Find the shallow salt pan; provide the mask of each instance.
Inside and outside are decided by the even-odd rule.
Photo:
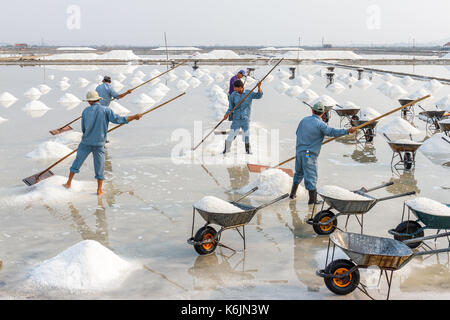
[[[109,249],[103,246],[99,242],[92,240],[84,240],[65,250],[56,256],[43,262],[32,269],[28,274],[28,281],[34,286],[66,289],[71,290],[101,290],[116,287],[122,282],[131,271],[136,270],[138,266],[122,259]]]

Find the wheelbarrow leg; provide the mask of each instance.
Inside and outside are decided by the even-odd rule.
[[[195,208],[193,208],[193,218],[191,235],[192,239],[194,236],[194,232],[193,234],[194,230],[195,214]]]
[[[385,269],[385,274],[388,285],[388,291],[386,300],[389,300],[390,293],[392,281],[393,271],[391,271],[390,278],[389,278],[386,270]]]

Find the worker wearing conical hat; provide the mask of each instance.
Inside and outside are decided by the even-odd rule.
[[[98,182],[97,195],[103,195],[102,184],[104,177],[105,153],[105,146],[109,122],[117,124],[125,124],[132,120],[139,120],[143,114],[137,114],[132,116],[124,117],[118,116],[109,108],[99,103],[101,98],[96,91],[91,91],[87,93],[86,100],[90,105],[83,110],[81,124],[83,134],[82,139],[78,147],[76,157],[70,169],[68,180],[63,186],[70,189],[72,180],[75,174],[78,173],[80,168],[87,157],[92,151],[94,162],[95,178]]]
[[[317,177],[317,159],[319,155],[323,141],[325,136],[337,137],[352,133],[356,131],[355,126],[348,129],[336,129],[328,126],[322,119],[326,111],[325,107],[320,101],[312,106],[312,115],[304,118],[300,122],[297,129],[295,172],[290,197],[291,199],[295,199],[298,186],[303,179],[305,180],[305,187],[309,193],[309,199],[308,204],[312,204],[317,203],[317,193],[316,189]]]
[[[120,99],[127,95],[131,93],[132,91],[131,89],[122,94],[119,94],[112,88],[111,83],[111,77],[107,76],[105,76],[101,84],[96,87],[96,91],[102,99],[101,98],[100,104],[104,105],[105,106],[109,106],[112,99],[112,98],[119,99]]]

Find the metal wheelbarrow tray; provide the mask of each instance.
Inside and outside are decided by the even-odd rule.
[[[187,241],[188,244],[193,245],[196,252],[202,255],[213,253],[218,245],[234,251],[237,251],[221,243],[220,242],[221,235],[224,230],[231,229],[235,229],[239,234],[243,240],[245,250],[246,246],[245,229],[245,225],[250,222],[257,211],[283,199],[289,196],[289,194],[285,194],[267,203],[257,207],[242,204],[238,202],[257,190],[259,187],[255,187],[238,200],[230,202],[230,203],[245,211],[243,211],[232,213],[224,213],[210,212],[197,208],[193,205],[193,215],[191,236]],[[206,222],[194,235],[195,215],[196,210]],[[220,231],[216,231],[210,224],[220,225]],[[242,233],[238,228],[242,227]]]
[[[425,243],[421,241],[411,241],[409,240],[423,238],[424,236],[424,230],[429,229],[437,230],[436,235],[446,236],[446,234],[450,235],[447,231],[450,230],[450,216],[442,216],[420,211],[413,208],[405,202],[403,208],[401,223],[394,229],[390,229],[388,233],[394,236],[394,239],[405,242],[409,247],[414,248],[419,247],[422,243],[424,246],[423,250],[431,250],[431,248]],[[435,236],[430,236],[424,238],[424,240],[435,239]],[[418,219],[415,220],[411,220],[411,213]],[[406,206],[408,208],[408,212],[406,220],[405,219]],[[445,230],[447,233],[440,234],[440,230]],[[450,248],[450,238],[447,237],[449,244]],[[450,203],[445,205],[450,207]]]
[[[389,298],[392,281],[393,271],[399,270],[404,266],[414,257],[419,255],[432,254],[444,252],[449,252],[450,248],[430,251],[426,252],[414,252],[403,242],[392,239],[367,235],[337,231],[329,237],[326,259],[325,264],[325,268],[316,272],[317,275],[324,278],[325,284],[329,290],[339,295],[345,295],[351,293],[357,288],[372,299],[367,290],[368,287],[360,282],[359,268],[367,268],[371,266],[377,266],[380,270],[379,283],[384,272],[388,286],[387,299]],[[349,258],[349,260],[343,259],[334,260],[335,248],[337,245]],[[332,246],[332,251],[330,257],[330,249]]]
[[[315,232],[320,235],[325,235],[333,233],[336,228],[337,230],[337,217],[341,215],[347,215],[345,227],[346,229],[350,215],[354,215],[361,228],[361,233],[363,233],[363,228],[364,222],[363,217],[370,209],[374,207],[377,202],[415,194],[415,191],[379,198],[374,198],[366,193],[369,192],[392,185],[393,181],[385,184],[369,189],[362,188],[353,192],[363,196],[367,198],[367,200],[345,200],[337,199],[317,193],[324,199],[321,209],[318,213],[313,216],[315,209],[315,203],[312,211],[311,216],[306,222],[312,225]],[[330,207],[324,210],[325,203]],[[361,214],[361,221],[356,215]],[[331,209],[335,210],[339,213],[335,214]]]

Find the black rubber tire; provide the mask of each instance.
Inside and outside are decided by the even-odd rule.
[[[356,269],[346,277],[340,279],[336,278],[325,277],[324,280],[326,287],[332,292],[338,295],[346,295],[354,291],[357,287],[360,281],[360,276],[359,271],[360,270]],[[344,259],[339,259],[331,262],[325,269],[325,274],[335,274],[336,271],[340,274],[347,272],[356,265],[352,261]]]
[[[421,225],[415,221],[409,220],[410,221],[405,221],[399,224],[394,231],[398,232],[399,233],[406,233],[411,234],[415,232],[422,227],[421,226]],[[394,235],[394,239],[398,241],[402,241],[415,238],[423,237],[424,236],[424,232],[423,230],[414,236],[406,236]],[[420,242],[417,242],[408,244],[406,245],[412,249],[413,249],[417,247],[422,243]]]
[[[354,122],[352,121],[358,121],[359,119],[360,118],[356,115],[354,115],[353,117],[352,115],[351,122],[351,126],[356,126]]]
[[[333,233],[337,226],[337,219],[336,219],[329,224],[327,225],[320,225],[317,223],[322,222],[326,222],[321,220],[328,218],[331,219],[335,217],[335,215],[332,211],[328,210],[323,210],[321,211],[320,211],[314,216],[313,221],[313,228],[316,233],[320,235],[327,235]]]
[[[373,131],[373,130],[369,128],[369,129],[366,130],[365,134],[365,138],[366,142],[372,142],[374,138]]]
[[[203,241],[204,240],[213,238],[216,234],[217,233],[215,229],[214,228],[209,226],[205,226],[205,227],[200,228],[196,233],[194,237],[194,241],[199,242]],[[218,244],[218,241],[215,241],[210,244],[194,244],[194,248],[198,254],[203,255],[210,254],[214,252]]]
[[[412,168],[413,164],[412,156],[410,152],[405,152],[404,157],[404,166],[406,170],[410,170]]]

